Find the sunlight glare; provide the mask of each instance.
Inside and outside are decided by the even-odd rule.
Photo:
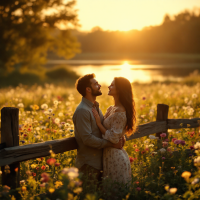
[[[129,61],[124,61],[124,63],[120,66],[121,70],[120,74],[122,75],[120,76],[127,78],[130,82],[134,80],[132,80],[131,70],[132,66],[127,62]]]

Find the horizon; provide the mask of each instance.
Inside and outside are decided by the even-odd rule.
[[[77,28],[78,31],[85,32],[89,32],[95,27],[100,27],[104,31],[124,31],[137,30],[139,31],[146,27],[153,26],[158,26],[162,24],[164,16],[167,14],[171,17],[185,10],[191,11],[195,9],[200,9],[200,0],[176,0],[175,2],[172,0],[165,1],[155,0],[145,0],[141,1],[133,0],[97,0],[78,0],[76,4],[76,9],[78,9],[78,16],[81,27]]]

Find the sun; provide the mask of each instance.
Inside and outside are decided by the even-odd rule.
[[[121,68],[120,72],[121,76],[125,77],[126,78],[130,81],[132,81],[131,71],[132,65],[129,64],[128,61],[124,61],[124,63],[119,67]]]

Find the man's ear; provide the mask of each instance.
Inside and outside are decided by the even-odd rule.
[[[90,87],[86,87],[86,91],[89,92],[91,92],[91,88]]]

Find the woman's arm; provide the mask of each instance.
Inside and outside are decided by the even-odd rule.
[[[111,142],[117,144],[119,141],[119,139],[123,139],[123,143],[125,143],[125,140],[123,136],[125,129],[124,130],[126,123],[126,116],[123,116],[125,115],[118,112],[116,113],[115,114],[112,118],[111,123],[111,129],[107,130],[106,129],[101,123],[101,121],[97,111],[94,108],[93,113],[93,114],[96,120],[97,125],[102,133],[103,134],[103,138],[110,141]]]

